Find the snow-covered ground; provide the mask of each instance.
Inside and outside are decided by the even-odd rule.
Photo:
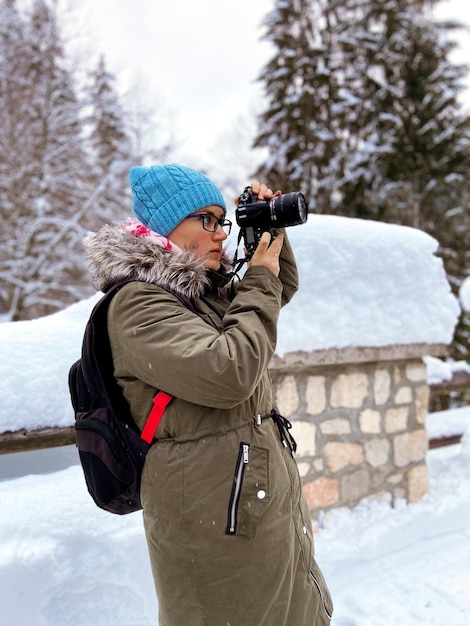
[[[382,502],[363,503],[352,510],[341,510],[331,515],[317,536],[317,557],[329,582],[336,607],[333,625],[338,626],[463,626],[469,624],[470,608],[470,477],[470,442],[467,435],[464,444],[430,451],[428,456],[431,484],[429,493],[419,502],[411,505],[400,503],[392,509]]]
[[[0,601],[1,623],[8,626],[157,626],[157,606],[146,549],[141,512],[122,517],[106,513],[95,506],[87,492],[74,447],[57,450],[0,456],[0,574]],[[333,511],[326,516],[316,535],[316,555],[327,579],[335,603],[334,626],[468,626],[470,611],[470,439],[467,434],[463,444],[432,450],[428,457],[431,481],[429,493],[419,502],[409,505],[398,501],[393,509],[387,502],[365,501],[355,508]]]

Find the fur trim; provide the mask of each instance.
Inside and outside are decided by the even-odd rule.
[[[133,279],[154,284],[182,294],[189,298],[200,296],[210,285],[210,279],[207,271],[193,250],[168,250],[154,242],[151,237],[138,237],[130,231],[123,229],[123,222],[103,226],[97,233],[89,233],[84,239],[85,251],[94,286],[99,290],[105,291],[116,282],[126,279]],[[221,271],[228,274],[231,267],[230,261],[225,254],[221,260]]]

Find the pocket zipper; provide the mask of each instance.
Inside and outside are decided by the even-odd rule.
[[[245,469],[245,468],[249,460],[249,454],[250,444],[241,442],[240,449],[236,465],[232,491],[230,499],[229,508],[228,522],[226,534],[236,535],[237,517],[238,508]]]

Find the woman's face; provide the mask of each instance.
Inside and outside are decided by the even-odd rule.
[[[224,219],[224,213],[221,207],[215,205],[211,205],[203,208],[184,219],[168,234],[168,239],[182,249],[195,249],[198,257],[203,263],[205,268],[217,271],[220,267],[220,260],[222,255],[223,243],[227,238],[227,235],[219,224],[214,232],[203,229],[203,218],[195,216],[209,215],[213,216],[217,219]],[[206,218],[207,222],[213,222],[210,218]]]

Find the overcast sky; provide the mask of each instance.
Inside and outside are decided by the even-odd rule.
[[[239,0],[228,2],[221,0],[83,0],[68,0],[79,16],[74,25],[92,39],[92,47],[104,53],[110,70],[119,77],[120,86],[135,84],[137,80],[144,82],[149,93],[162,98],[162,103],[173,112],[181,135],[195,147],[203,151],[213,146],[214,138],[231,125],[239,114],[248,113],[261,93],[261,86],[256,84],[256,78],[269,57],[270,49],[267,43],[260,41],[261,33],[260,22],[273,6],[273,0]],[[470,24],[470,0],[443,0],[438,9],[438,16],[455,17]],[[460,37],[467,47],[459,53],[459,60],[470,60],[469,33]]]

